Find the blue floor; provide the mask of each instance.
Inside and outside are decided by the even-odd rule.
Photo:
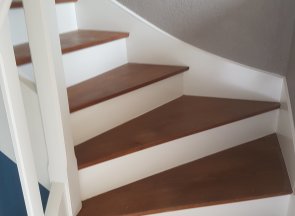
[[[7,157],[0,151],[0,216],[26,216],[27,214],[26,210],[19,177],[17,168],[16,164]],[[46,188],[39,184],[43,207],[45,209],[48,200],[49,192]]]

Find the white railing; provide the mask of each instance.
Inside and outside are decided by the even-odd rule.
[[[38,182],[34,164],[30,138],[27,123],[18,75],[9,29],[7,14],[12,0],[2,0],[0,6],[0,50],[0,80],[3,97],[8,119],[14,150],[16,160],[21,182],[25,202],[28,215],[36,216],[40,216],[44,215],[38,186]]]
[[[49,197],[45,214],[45,216],[56,216],[61,214],[61,209],[62,201],[64,193],[64,184],[60,183],[52,183]]]
[[[51,184],[50,194],[45,214],[47,216],[58,216],[62,210],[66,211],[61,215],[76,215],[81,207],[81,203],[78,179],[78,172],[70,128],[68,101],[66,91],[59,38],[57,24],[54,0],[23,0],[24,9],[30,48],[34,70],[37,89],[49,161],[49,166],[48,171]],[[0,81],[6,109],[17,163],[27,210],[28,216],[44,216],[36,172],[34,164],[29,133],[18,73],[9,30],[8,17],[7,15],[11,4],[11,0],[0,0],[0,63],[1,67],[0,72]]]

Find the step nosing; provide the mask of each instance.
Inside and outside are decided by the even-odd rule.
[[[132,63],[128,63],[124,65],[106,72],[90,79],[77,84],[68,88],[69,102],[70,109],[71,113],[75,112],[80,110],[94,105],[114,98],[134,91],[150,85],[164,80],[185,72],[185,71],[189,70],[189,67],[183,66],[157,65]],[[122,72],[126,73],[122,82],[122,80]],[[134,78],[135,73],[133,72],[138,70],[136,78]],[[161,74],[158,72],[162,70],[166,70]],[[133,80],[140,78],[137,82]],[[83,97],[83,95],[87,95],[88,98]],[[144,67],[141,71],[140,67]],[[153,67],[155,71],[152,71]],[[157,76],[153,76],[154,73]],[[136,69],[131,68],[135,67]]]

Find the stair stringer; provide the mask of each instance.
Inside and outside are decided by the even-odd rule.
[[[278,111],[276,110],[262,114],[205,131],[159,145],[140,151],[98,164],[79,170],[79,174],[82,200],[84,200],[103,193],[164,171],[207,156],[215,153],[262,137],[274,133]]]
[[[127,42],[128,58],[129,62],[164,64],[173,64],[186,65],[190,67],[190,71],[184,75],[184,94],[189,95],[242,99],[273,101],[280,101],[283,78],[277,75],[246,66],[220,57],[207,52],[190,45],[168,34],[128,9],[115,0],[85,0],[77,2],[76,7],[78,28],[126,31],[131,33]]]

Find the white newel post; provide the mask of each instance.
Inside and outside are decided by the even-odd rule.
[[[11,4],[11,0],[3,0],[0,5],[0,81],[3,98],[7,114],[13,145],[16,160],[19,174],[24,197],[27,213],[30,216],[44,216],[41,200],[37,176],[34,164],[29,133],[25,111],[17,69],[9,29],[7,13]]]
[[[64,201],[68,215],[76,215],[81,207],[80,188],[78,180],[78,172],[72,137],[70,127],[70,117],[63,69],[61,49],[60,45],[54,0],[23,0],[24,7],[31,54],[35,73],[35,77],[41,112],[49,161],[49,177],[51,182],[59,182],[64,184]]]

